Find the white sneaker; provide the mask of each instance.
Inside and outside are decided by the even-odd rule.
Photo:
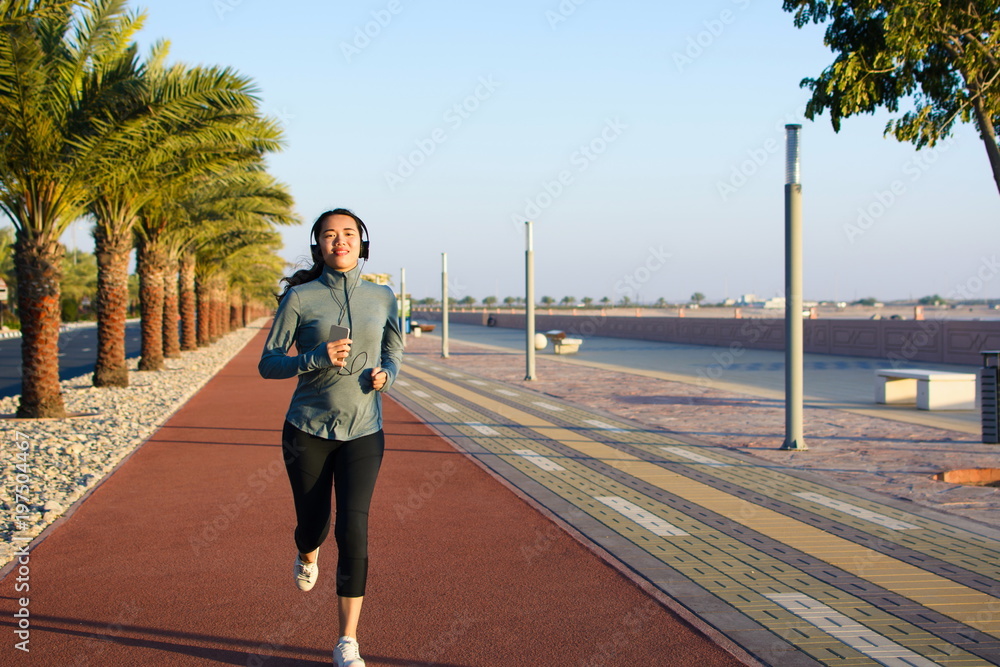
[[[333,651],[333,656],[334,662],[337,667],[365,667],[365,661],[360,657],[358,641],[354,638],[345,636],[339,639],[338,643]]]
[[[295,561],[293,572],[296,584],[299,589],[303,591],[308,591],[312,589],[318,578],[318,562],[306,563],[302,561],[299,555],[297,555]]]

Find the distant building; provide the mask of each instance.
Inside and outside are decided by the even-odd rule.
[[[391,284],[391,274],[383,273],[378,274],[362,274],[361,278],[367,281],[380,285],[387,285]]]
[[[750,306],[760,302],[759,298],[754,294],[745,294],[740,296],[734,305],[743,306]]]

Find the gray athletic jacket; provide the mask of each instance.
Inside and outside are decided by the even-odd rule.
[[[389,376],[381,392],[391,387],[398,373],[402,358],[402,339],[397,317],[397,302],[391,289],[360,279],[360,265],[347,272],[340,272],[326,266],[318,279],[290,288],[279,305],[258,366],[259,373],[263,378],[278,379],[298,377],[298,383],[285,418],[294,426],[307,433],[329,439],[350,440],[377,432],[382,426],[381,396],[372,387],[370,369],[379,365]],[[334,367],[326,351],[330,328],[334,323],[350,327],[352,344],[345,368]],[[293,343],[298,354],[290,356],[288,352]]]

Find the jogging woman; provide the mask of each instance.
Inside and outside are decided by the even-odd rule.
[[[396,300],[390,288],[362,280],[359,260],[368,259],[367,229],[361,219],[344,208],[323,213],[314,224],[311,233],[313,266],[289,276],[258,366],[263,378],[299,378],[281,433],[283,455],[292,490],[297,523],[293,536],[297,549],[293,572],[297,587],[304,591],[312,589],[318,578],[317,551],[328,535],[331,521],[331,495],[336,493],[334,533],[338,551],[336,582],[339,607],[339,639],[332,656],[339,667],[365,667],[358,648],[357,629],[366,586],[368,562],[367,538],[369,506],[384,450],[380,393],[392,386],[402,360],[402,340],[397,318]]]

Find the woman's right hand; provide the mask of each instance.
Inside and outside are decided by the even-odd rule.
[[[346,360],[350,352],[351,339],[346,338],[331,342],[326,344],[328,355],[334,367],[343,368],[346,364]]]

